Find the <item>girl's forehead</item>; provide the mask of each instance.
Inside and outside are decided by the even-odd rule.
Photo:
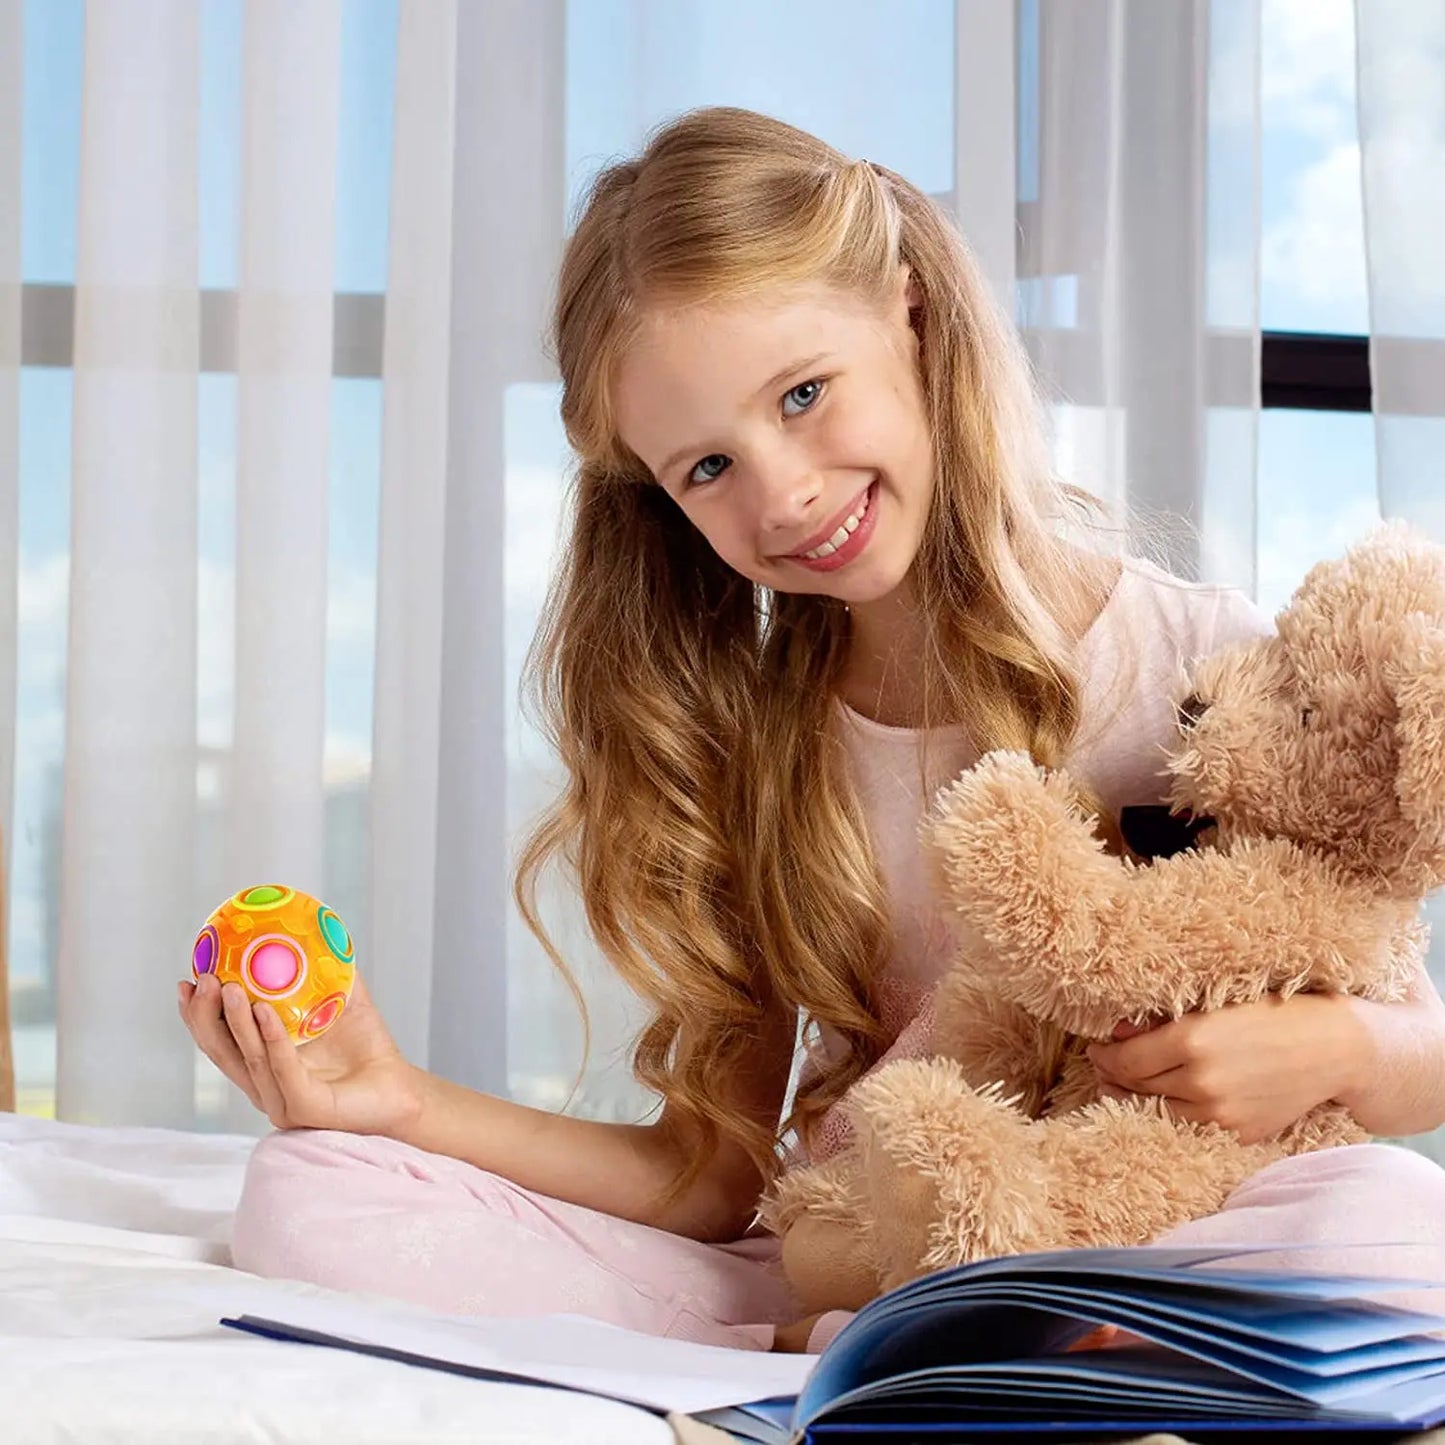
[[[803,327],[853,327],[875,314],[867,299],[849,291],[817,283],[797,284],[718,298],[692,301],[660,301],[642,305],[638,326],[638,339],[663,344],[715,344],[722,338],[767,340]]]
[[[721,383],[750,393],[793,362],[818,353],[860,343],[876,326],[877,316],[857,298],[819,288],[808,293],[768,294],[682,305],[658,304],[643,310],[633,336],[621,356],[615,380],[619,388],[664,386],[713,394]]]

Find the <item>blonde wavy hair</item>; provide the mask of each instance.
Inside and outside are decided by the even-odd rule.
[[[1023,350],[950,220],[925,194],[891,170],[847,157],[800,129],[742,109],[714,108],[689,113],[658,131],[639,157],[607,167],[594,181],[562,259],[553,329],[567,435],[577,455],[569,536],[528,662],[532,696],[569,781],[522,849],[513,890],[525,918],[582,1005],[581,993],[539,920],[537,875],[555,857],[573,868],[590,926],[605,957],[653,1013],[634,1045],[634,1074],[695,1129],[698,1145],[677,1189],[694,1179],[721,1138],[736,1141],[770,1178],[781,1138],[796,1127],[802,1137],[884,1049],[876,988],[889,934],[885,895],[831,719],[850,636],[847,608],[828,597],[764,592],[725,565],[618,435],[610,391],[616,368],[647,307],[736,299],[796,283],[825,283],[884,305],[904,262],[919,293],[920,362],[935,455],[933,506],[910,580],[928,633],[922,687],[925,726],[965,721],[979,748],[1026,748],[1040,764],[1059,763],[1078,725],[1079,691],[1067,639],[1045,601],[1079,587],[1056,540],[1056,522],[1088,496],[1053,480],[1039,405]],[[799,1087],[791,1115],[772,1132],[730,1111],[715,1085],[743,1067],[766,1015],[782,1006],[834,1034],[833,1067]]]

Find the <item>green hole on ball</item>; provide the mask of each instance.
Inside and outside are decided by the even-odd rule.
[[[320,923],[324,938],[333,952],[344,961],[349,957],[352,949],[352,943],[347,931],[339,918],[333,913],[326,911],[321,914]]]

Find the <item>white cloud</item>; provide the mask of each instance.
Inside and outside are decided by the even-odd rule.
[[[1383,33],[1378,39],[1367,31],[1364,47],[1362,125],[1371,220],[1370,245],[1376,296],[1376,328],[1386,334],[1445,337],[1445,279],[1441,238],[1445,231],[1445,12],[1420,8],[1407,16],[1419,28],[1387,27],[1384,14],[1375,15],[1371,24]]]
[[[1381,5],[1362,10],[1360,108],[1357,124],[1354,10],[1347,0],[1266,0],[1262,12],[1262,81],[1265,131],[1277,146],[1308,147],[1319,152],[1292,180],[1282,216],[1265,231],[1261,256],[1262,278],[1275,324],[1350,330],[1421,336],[1445,336],[1445,268],[1441,264],[1440,238],[1445,230],[1445,119],[1445,25],[1438,10]],[[1364,203],[1359,140],[1364,139],[1370,214],[1369,254],[1373,276],[1373,316],[1366,300]]]
[[[369,654],[375,647],[376,581],[374,569],[353,564],[333,564],[329,567],[326,626],[328,648],[334,650],[360,650]]]
[[[198,572],[198,737],[203,746],[228,748],[232,738],[236,630],[235,620],[234,571],[232,565],[201,558]]]
[[[1265,126],[1289,128],[1329,146],[1354,136],[1354,14],[1351,0],[1265,0],[1261,8],[1261,96]]]
[[[508,467],[505,481],[506,577],[509,598],[514,594],[540,596],[556,562],[562,538],[564,494],[568,478],[561,468],[533,467]]]
[[[1292,183],[1286,214],[1266,229],[1261,247],[1261,268],[1264,293],[1275,297],[1274,308],[1282,312],[1294,308],[1304,313],[1312,329],[1364,329],[1368,320],[1360,182],[1360,147],[1352,140],[1337,144],[1319,160],[1303,168]]]
[[[69,581],[69,556],[52,554],[37,558],[21,555],[18,576],[17,724],[16,743],[17,790],[23,790],[27,777],[61,756],[63,749]]]
[[[1357,331],[1368,326],[1355,91],[1355,18],[1350,0],[1265,0],[1261,10],[1261,66],[1262,120],[1265,142],[1279,162],[1291,162],[1284,197],[1266,197],[1260,265],[1266,324],[1307,329]]]
[[[1309,569],[1322,559],[1340,557],[1380,521],[1379,508],[1371,496],[1358,496],[1345,507],[1333,512],[1290,512],[1261,518],[1257,596],[1260,606],[1272,614],[1286,603]]]
[[[21,626],[53,624],[64,620],[68,602],[69,553],[54,553],[37,558],[21,553],[18,583],[18,618]]]

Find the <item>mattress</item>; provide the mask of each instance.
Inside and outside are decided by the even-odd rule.
[[[60,1441],[112,1445],[262,1441],[275,1445],[386,1442],[586,1442],[590,1445],[672,1445],[674,1433],[665,1421],[640,1409],[565,1390],[468,1379],[340,1351],[253,1338],[218,1325],[222,1314],[277,1316],[297,1296],[340,1298],[336,1293],[296,1282],[261,1279],[230,1267],[229,1224],[252,1139],[139,1128],[96,1128],[0,1114],[0,1439],[7,1445],[44,1445]]]

